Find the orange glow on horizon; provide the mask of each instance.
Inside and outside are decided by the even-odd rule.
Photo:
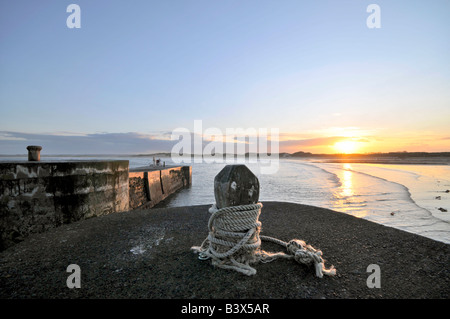
[[[357,152],[358,147],[357,142],[351,141],[352,140],[348,140],[346,141],[336,142],[333,147],[338,153],[345,154],[352,154]]]
[[[450,135],[443,133],[413,132],[409,131],[390,135],[385,134],[375,134],[371,135],[363,134],[349,134],[357,132],[351,132],[347,134],[341,130],[339,135],[312,134],[306,135],[284,134],[280,140],[280,152],[294,153],[301,151],[316,154],[366,154],[377,153],[400,152],[450,152]]]

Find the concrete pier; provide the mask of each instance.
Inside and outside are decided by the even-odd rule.
[[[191,167],[146,167],[129,170],[129,160],[71,161],[41,161],[35,156],[33,161],[9,163],[0,163],[0,251],[21,241],[31,234],[44,232],[55,227],[85,219],[135,209],[150,208],[182,188],[191,185]]]
[[[209,205],[171,208],[157,208],[112,214],[68,224],[41,234],[34,234],[22,242],[0,253],[0,298],[43,298],[58,299],[62,298],[189,299],[240,299],[244,302],[251,302],[246,299],[266,299],[261,301],[270,304],[273,299],[325,298],[330,299],[392,299],[427,298],[450,299],[450,245],[341,213],[316,207],[297,204],[264,201],[260,219],[263,225],[262,234],[286,240],[294,238],[302,239],[322,250],[327,266],[333,264],[337,269],[337,276],[317,278],[313,270],[292,260],[281,260],[254,265],[258,272],[253,276],[246,276],[238,272],[212,267],[209,260],[202,261],[189,249],[203,240],[208,233]],[[81,288],[68,289],[66,281],[69,275],[66,268],[72,264],[78,265],[81,270]],[[368,288],[367,281],[371,273],[366,270],[370,264],[377,264],[381,270],[381,288]],[[267,251],[277,252],[283,249],[279,245],[263,242],[262,248]],[[166,308],[164,313],[180,313],[180,308]],[[197,305],[206,301],[197,300]]]
[[[61,225],[96,216],[129,210],[129,196],[128,161],[39,161],[35,159],[34,161],[9,163],[0,163],[0,234],[0,250],[19,242],[32,233],[39,233]]]
[[[189,166],[154,166],[152,167],[143,167],[131,169],[129,173],[130,193],[130,209],[143,209],[153,207],[182,188],[191,186],[192,180],[192,168]]]
[[[21,299],[54,299],[59,298],[104,299],[233,299],[263,299],[270,306],[272,299],[298,299],[303,298],[332,299],[370,299],[374,298],[397,299],[450,299],[450,245],[331,210],[311,206],[280,202],[263,202],[259,217],[261,234],[284,241],[298,239],[322,250],[325,268],[333,264],[338,271],[334,276],[317,277],[312,264],[299,263],[291,259],[280,259],[252,264],[256,271],[250,276],[225,268],[211,267],[212,261],[193,254],[192,247],[202,242],[210,232],[210,205],[184,207],[143,209],[180,188],[191,183],[191,167],[147,168],[130,171],[128,200],[139,209],[80,220],[37,234],[31,234],[21,242],[0,252],[0,298]],[[254,195],[256,183],[245,184],[253,178],[238,166],[218,174],[216,181],[220,184],[215,191],[230,193],[216,198],[216,204],[259,200]],[[261,249],[269,253],[284,252],[285,246],[273,241],[262,241]],[[21,169],[15,171],[13,179],[23,174],[35,177],[39,170],[26,173]],[[181,308],[171,307],[164,310],[166,315],[179,314]],[[57,176],[57,170],[53,169],[51,176]],[[78,274],[72,273],[72,269],[78,269]],[[372,269],[378,269],[378,273],[372,273]],[[63,176],[72,176],[66,172]],[[76,286],[72,285],[75,277]]]

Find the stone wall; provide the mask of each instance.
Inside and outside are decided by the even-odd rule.
[[[174,193],[183,188],[191,185],[192,173],[192,168],[189,166],[177,166],[179,167],[153,168],[138,168],[131,170],[129,174],[130,188],[130,209],[151,208]]]
[[[130,209],[132,209],[143,206],[150,200],[147,189],[148,187],[146,177],[145,178],[146,173],[142,172],[143,173],[130,173],[129,178],[129,205]]]
[[[115,212],[125,211],[129,209],[129,161],[124,160],[120,161],[81,161],[59,162],[34,162],[0,163],[0,251],[22,240],[30,234],[42,232],[60,225],[91,217],[104,215]]]

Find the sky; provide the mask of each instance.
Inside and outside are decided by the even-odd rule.
[[[202,121],[202,129],[215,128],[225,133],[228,128],[278,129],[280,152],[351,153],[407,151],[450,152],[450,1],[318,0],[172,0],[168,1],[134,0],[82,0],[12,1],[0,0],[0,154],[25,154],[27,145],[43,145],[42,154],[120,154],[170,152],[175,142],[170,135],[180,127],[193,132],[195,121]],[[80,28],[68,28],[69,4],[77,4],[80,9]],[[367,20],[373,12],[366,12],[369,4],[378,4],[380,28],[368,28]]]

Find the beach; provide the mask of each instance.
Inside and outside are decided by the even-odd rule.
[[[313,269],[290,260],[277,260],[270,263],[255,265],[257,275],[249,277],[233,271],[215,268],[207,261],[201,261],[190,250],[191,246],[200,245],[207,235],[208,205],[166,208],[118,213],[77,222],[31,236],[24,241],[0,253],[0,298],[75,298],[226,299],[286,299],[309,298],[313,299],[368,298],[396,299],[425,298],[449,299],[450,295],[450,246],[424,237],[326,209],[293,203],[264,202],[261,215],[262,229],[261,234],[287,241],[296,238],[304,240],[316,248],[322,250],[327,267],[334,265],[337,270],[337,276],[320,278],[316,277]],[[69,274],[65,269],[71,264],[78,264],[81,270],[81,289],[70,289],[65,285]],[[372,264],[379,265],[381,272],[381,288],[368,288],[367,281],[370,274],[366,269]],[[263,242],[262,249],[269,251],[282,251],[281,246]]]

